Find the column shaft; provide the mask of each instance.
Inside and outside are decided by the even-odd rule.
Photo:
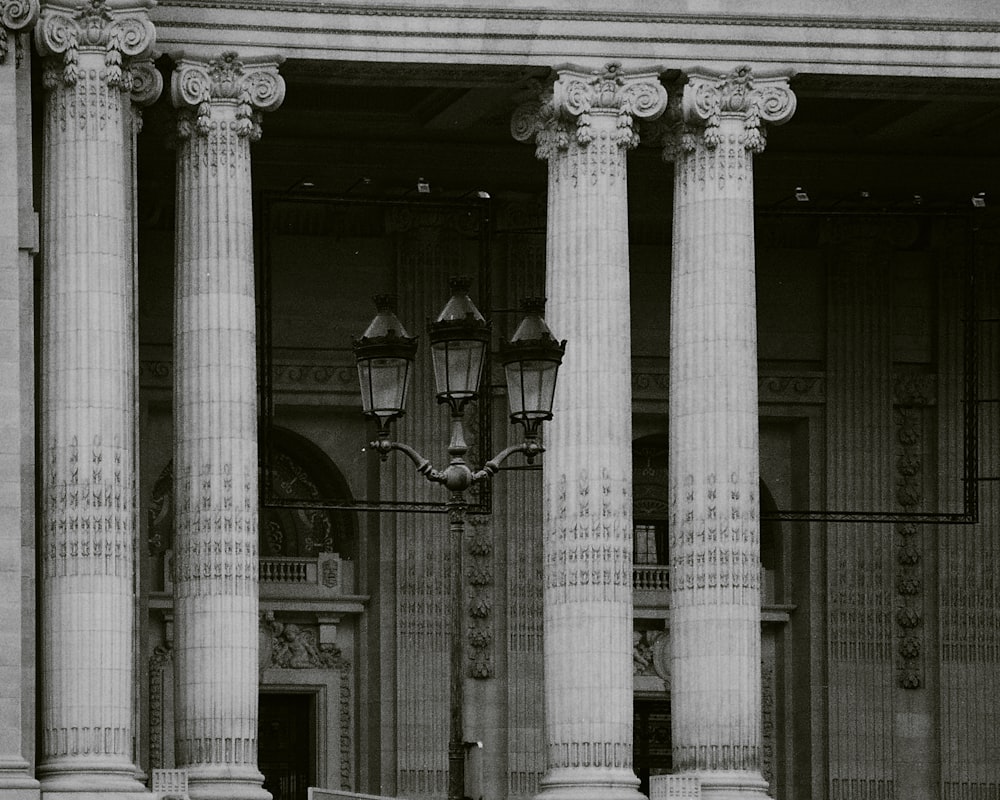
[[[152,45],[153,33],[144,8],[110,10],[100,1],[77,12],[48,6],[36,31],[36,43],[47,61],[43,126],[43,282],[41,308],[41,412],[40,416],[41,530],[41,752],[38,772],[44,792],[140,792],[133,761],[133,649],[135,505],[133,384],[135,367],[134,313],[134,268],[127,191],[132,182],[125,172],[123,115],[130,112],[126,58],[138,55]]]
[[[181,60],[174,76],[174,104],[185,105],[188,90],[200,99],[196,123],[183,111],[177,162],[177,208],[174,355],[174,463],[176,510],[174,598],[175,602],[175,722],[177,764],[188,770],[191,798],[268,798],[257,765],[258,658],[258,507],[255,315],[249,134],[254,130],[242,87],[244,64],[229,56],[209,64]]]
[[[764,795],[767,786],[760,773],[760,603],[756,317],[754,265],[752,153],[764,145],[753,114],[761,114],[746,73],[735,73],[715,82],[693,75],[683,97],[688,123],[709,123],[700,134],[686,129],[674,154],[675,171],[670,334],[669,465],[670,480],[671,703],[674,770],[699,773],[704,797],[746,797]]]
[[[544,529],[543,533],[545,705],[547,772],[542,781],[540,798],[639,797],[632,761],[632,593],[631,388],[626,150],[636,143],[632,116],[656,117],[667,99],[654,73],[625,76],[611,64],[602,74],[562,69],[552,97],[543,102],[534,115],[540,154],[548,157],[547,319],[571,343],[560,373],[543,474]]]

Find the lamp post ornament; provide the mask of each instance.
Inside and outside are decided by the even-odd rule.
[[[499,452],[479,469],[474,469],[464,460],[468,449],[464,434],[464,408],[478,397],[481,374],[491,336],[490,326],[467,295],[471,283],[464,276],[450,279],[452,295],[436,320],[427,324],[439,403],[447,403],[452,416],[448,466],[440,470],[411,446],[390,438],[389,423],[404,414],[410,371],[417,347],[416,337],[410,337],[395,314],[395,299],[390,295],[376,296],[377,313],[363,335],[353,342],[361,386],[363,413],[378,422],[377,438],[369,444],[385,462],[392,451],[400,451],[413,462],[419,474],[448,490],[449,543],[451,548],[453,600],[450,619],[448,789],[448,800],[462,800],[465,796],[465,742],[463,723],[462,571],[461,566],[467,489],[498,474],[502,463],[515,453],[523,453],[529,464],[545,450],[539,440],[540,423],[551,418],[556,377],[567,342],[556,340],[542,318],[544,299],[531,298],[524,301],[525,316],[511,340],[500,342],[500,359],[505,369],[511,421],[524,427],[524,440]]]

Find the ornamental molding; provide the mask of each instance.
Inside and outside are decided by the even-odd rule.
[[[493,531],[489,518],[479,515],[469,515],[466,521],[465,549],[467,566],[464,578],[468,585],[468,613],[469,675],[476,679],[487,679],[494,676],[493,588],[495,581],[493,557]]]
[[[678,110],[681,124],[680,142],[670,142],[665,151],[668,157],[672,156],[677,146],[688,152],[695,150],[696,130],[701,130],[701,139],[706,147],[713,149],[722,144],[727,135],[722,130],[722,123],[726,118],[741,120],[743,129],[739,141],[747,151],[756,154],[764,151],[766,143],[765,124],[780,125],[790,120],[796,109],[796,97],[789,87],[789,75],[754,75],[750,65],[743,65],[723,75],[697,69],[688,71],[688,82],[684,87]]]
[[[150,55],[155,41],[155,30],[147,11],[154,3],[150,0],[136,0],[133,5],[111,7],[106,0],[85,0],[77,4],[48,3],[41,9],[39,21],[34,30],[36,46],[43,57],[62,58],[61,73],[56,76],[52,70],[48,70],[48,86],[59,81],[68,86],[75,85],[83,73],[79,60],[80,53],[103,53],[105,68],[99,77],[109,85],[129,88],[131,81],[127,63],[132,59]]]
[[[176,108],[190,112],[192,119],[184,115],[179,125],[180,136],[189,136],[193,131],[206,136],[213,127],[213,105],[236,106],[236,130],[239,135],[255,141],[260,138],[260,113],[274,110],[282,104],[285,92],[285,82],[277,70],[284,59],[277,55],[240,58],[235,51],[226,51],[216,58],[206,59],[185,56],[182,52],[174,55],[175,67],[171,83],[171,101]]]
[[[620,149],[632,149],[639,144],[638,121],[654,121],[664,112],[667,102],[667,93],[659,79],[661,67],[642,70],[624,70],[619,62],[610,62],[599,70],[588,70],[571,66],[558,67],[556,81],[536,99],[524,103],[516,109],[512,117],[511,132],[516,141],[536,141],[536,155],[543,159],[567,148],[572,140],[585,147],[598,138],[608,136]],[[607,123],[598,131],[594,126],[597,118],[614,118],[614,127],[607,132]]]
[[[166,642],[154,647],[150,655],[148,664],[149,678],[149,762],[151,770],[165,767],[165,741],[170,737],[164,729],[164,724],[167,718],[165,712],[165,702],[169,686],[172,680],[173,648],[171,643]]]
[[[291,355],[287,356],[278,355],[272,364],[272,391],[279,392],[321,394],[358,395],[356,366],[346,358],[338,359],[337,354],[329,353],[328,358],[337,358],[336,361],[311,361]],[[138,376],[141,388],[167,390],[173,387],[173,363],[168,352],[158,357],[142,358],[139,363]]]
[[[782,373],[782,372],[760,372],[758,376],[758,403],[805,404],[822,404],[826,402],[826,375],[820,372]],[[666,399],[669,391],[669,373],[668,366],[664,360],[663,365],[651,365],[635,364],[632,374],[632,388],[635,401]]]
[[[0,63],[4,62],[10,46],[10,33],[16,34],[29,29],[37,22],[40,11],[40,6],[38,0],[0,0]]]
[[[259,661],[261,669],[277,668],[282,669],[344,669],[347,663],[340,648],[336,644],[320,642],[317,626],[276,621],[272,612],[262,612],[260,616],[260,642]]]
[[[938,375],[912,372],[901,372],[893,374],[893,400],[895,405],[916,407],[936,405],[938,389]]]
[[[669,692],[671,684],[671,670],[669,636],[665,630],[644,630],[634,629],[632,644],[633,676],[656,677],[663,681],[664,690]]]
[[[392,5],[386,3],[358,5],[322,1],[285,3],[268,0],[174,0],[163,5],[169,8],[209,8],[320,14],[340,17],[344,16],[413,19],[418,18],[453,20],[505,20],[520,22],[620,23],[642,25],[654,24],[668,26],[781,28],[939,32],[979,33],[992,34],[1000,33],[1000,23],[990,20],[964,22],[956,19],[906,19],[901,17],[851,18],[840,19],[832,16],[771,16],[683,14],[670,14],[635,11],[598,11],[546,9],[532,9],[530,15],[517,8],[477,7],[463,4],[416,7]],[[474,36],[479,39],[497,38],[500,34],[477,31]],[[535,33],[520,37],[535,40],[546,37]],[[659,41],[658,37],[643,37],[642,41]]]

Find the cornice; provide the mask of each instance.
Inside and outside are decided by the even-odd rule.
[[[501,8],[488,7],[485,0],[427,5],[324,3],[320,0],[163,0],[152,13],[160,41],[176,47],[236,48],[240,53],[278,51],[290,59],[387,64],[432,64],[546,67],[569,61],[590,69],[617,60],[628,70],[663,63],[673,71],[696,64],[721,73],[739,64],[751,64],[756,72],[779,70],[820,75],[851,75],[1000,80],[1000,20],[977,6],[963,19],[945,17],[949,10],[923,3],[893,17],[808,14],[795,8],[787,15],[776,13],[792,3],[788,0],[767,0],[758,15],[660,13],[643,9],[639,0],[623,0],[626,7],[615,10],[598,8],[603,0],[584,3],[585,9],[539,8],[514,0]]]
[[[717,14],[713,15],[604,10],[597,11],[532,8],[506,8],[439,5],[435,6],[401,6],[387,3],[358,5],[343,3],[327,3],[322,0],[287,2],[268,0],[174,0],[161,3],[161,7],[187,7],[318,13],[342,16],[454,19],[471,19],[556,22],[563,22],[648,24],[733,26],[827,29],[852,29],[945,32],[1000,33],[1000,22],[970,21],[954,18],[943,18],[939,20],[896,18],[841,17],[829,15],[785,15]]]

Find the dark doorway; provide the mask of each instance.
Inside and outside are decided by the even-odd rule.
[[[315,695],[306,693],[266,693],[259,696],[258,764],[264,778],[263,788],[272,793],[274,800],[307,800],[308,787],[315,784],[314,754],[315,750]]]
[[[636,697],[634,701],[634,769],[640,781],[640,791],[648,797],[650,789],[650,776],[670,773],[672,767],[670,704],[668,699]]]

